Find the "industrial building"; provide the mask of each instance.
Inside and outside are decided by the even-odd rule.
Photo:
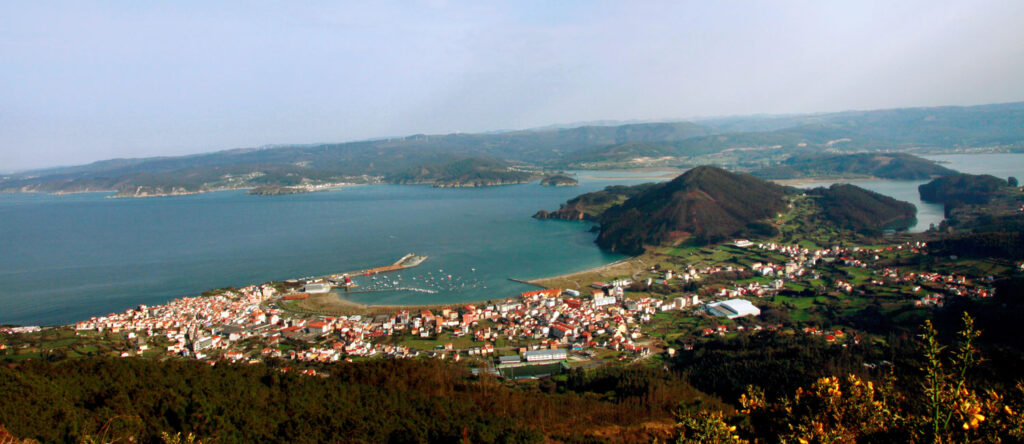
[[[544,349],[540,350],[525,351],[523,354],[527,362],[565,360],[567,357],[567,353],[565,349],[555,349],[553,350]]]
[[[303,291],[306,293],[325,293],[330,292],[331,288],[330,284],[326,283],[309,283],[304,286]]]
[[[707,312],[713,316],[724,317],[731,319],[750,315],[755,317],[761,314],[760,310],[749,301],[741,299],[731,299],[729,300],[708,304],[706,307]]]

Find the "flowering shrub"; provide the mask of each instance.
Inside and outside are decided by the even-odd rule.
[[[799,388],[790,396],[768,401],[762,389],[751,385],[739,400],[740,414],[728,421],[747,425],[737,434],[722,415],[705,414],[686,417],[680,424],[684,431],[680,439],[727,442],[726,435],[731,434],[738,440],[745,435],[796,443],[907,442],[951,443],[956,442],[1024,442],[1024,382],[1018,383],[1013,390],[1001,394],[984,381],[971,381],[969,371],[981,361],[974,344],[980,333],[974,327],[972,317],[963,314],[964,327],[952,352],[938,342],[937,333],[930,322],[925,322],[921,336],[925,363],[920,376],[900,380],[891,373],[879,381],[867,380],[857,375],[821,377],[807,388]]]

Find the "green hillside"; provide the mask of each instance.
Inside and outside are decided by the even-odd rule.
[[[822,215],[827,221],[844,228],[854,230],[876,230],[887,227],[896,228],[906,228],[914,222],[916,214],[916,208],[912,204],[894,199],[890,197],[849,184],[835,184],[827,188],[820,187],[807,191],[808,195],[816,199],[822,210]]]
[[[992,196],[1008,185],[1007,180],[988,175],[958,174],[939,178],[919,186],[921,200],[928,202],[942,203],[948,205],[956,203],[977,204],[983,204],[988,202]]]
[[[599,191],[583,194],[569,200],[557,210],[550,213],[542,210],[533,216],[540,219],[583,220],[596,221],[599,216],[614,205],[620,204],[630,198],[657,185],[653,184],[641,184],[632,186],[625,186],[621,185],[609,186]]]
[[[792,179],[812,177],[821,178],[833,177],[837,178],[872,177],[900,180],[918,180],[957,173],[930,160],[903,153],[858,153],[846,155],[800,155],[794,156],[779,164],[752,172],[753,175],[766,179]]]
[[[596,242],[605,249],[631,254],[643,251],[643,245],[669,244],[692,237],[708,241],[720,241],[743,230],[749,223],[773,217],[786,207],[786,197],[792,190],[747,175],[731,173],[720,168],[704,166],[695,168],[669,182],[652,187],[607,210],[598,219],[601,229]]]
[[[674,245],[686,240],[699,244],[717,243],[733,237],[770,237],[779,233],[774,220],[778,215],[791,211],[790,203],[801,198],[802,216],[808,226],[876,233],[885,228],[904,229],[915,221],[916,209],[913,205],[850,184],[839,184],[826,188],[818,188],[804,192],[772,183],[749,175],[732,173],[717,167],[702,166],[693,169],[667,183],[612,187],[574,197],[553,212],[539,211],[534,217],[542,219],[587,220],[599,223],[598,245],[608,250],[630,254],[639,254],[649,245]]]
[[[399,184],[431,184],[437,187],[472,187],[514,184],[529,182],[540,177],[537,173],[515,169],[508,163],[489,159],[469,158],[444,163],[430,164],[415,167],[388,177],[389,181]]]

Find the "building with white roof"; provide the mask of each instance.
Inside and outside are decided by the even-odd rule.
[[[761,314],[760,310],[749,301],[742,299],[731,299],[729,300],[708,304],[706,307],[707,312],[713,316],[724,317],[731,319],[750,315],[755,317]]]
[[[324,283],[311,283],[305,285],[303,289],[305,293],[328,293],[331,289],[330,284]]]

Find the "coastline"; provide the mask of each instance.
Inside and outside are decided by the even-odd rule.
[[[283,308],[294,313],[319,316],[391,314],[400,311],[411,311],[434,310],[465,305],[479,305],[508,299],[512,296],[496,299],[425,304],[371,304],[356,302],[344,297],[345,291],[333,291],[328,293],[312,295],[306,299],[292,302]],[[579,271],[529,280],[509,278],[511,280],[543,288],[584,289],[593,281],[634,274],[648,267],[645,262],[646,254],[621,259],[611,263]]]
[[[815,177],[784,179],[770,179],[769,181],[779,185],[796,187],[807,186],[812,186],[817,184],[834,183],[849,183],[869,181],[880,180],[893,180],[891,179],[884,179],[872,176],[860,176],[856,177]]]
[[[624,258],[609,264],[575,272],[535,279],[525,282],[545,288],[569,288],[582,289],[590,285],[592,281],[604,280],[625,275],[631,276],[646,268],[647,253],[641,255]]]
[[[118,195],[118,189],[95,189],[68,191],[47,191],[32,189],[5,190],[0,191],[0,194],[8,194],[12,195],[19,194],[49,195],[56,196],[83,194],[110,194],[105,198],[112,199],[125,199],[180,196],[185,196],[230,191],[235,191],[250,190],[258,187],[256,186],[246,186],[242,187],[224,187],[212,188],[194,191],[177,192],[134,195]],[[371,183],[364,184],[360,183],[332,183],[330,184],[312,186],[308,192],[328,191],[362,185],[375,185]],[[305,194],[303,193],[289,193],[292,194]]]

